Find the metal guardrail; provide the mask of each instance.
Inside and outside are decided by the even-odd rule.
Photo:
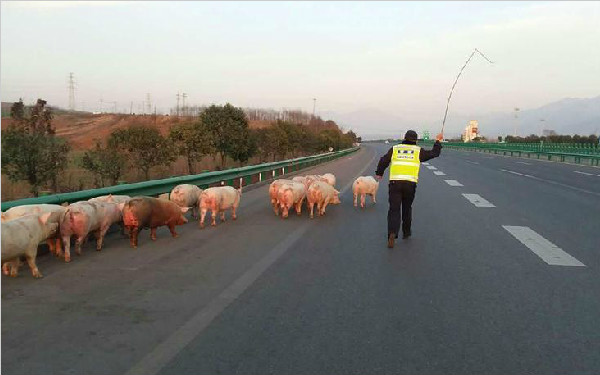
[[[588,161],[588,165],[595,166],[600,166],[600,153],[596,153],[594,148],[581,148],[581,152],[570,152],[558,151],[562,148],[545,145],[543,149],[541,144],[522,144],[516,143],[512,144],[490,143],[466,143],[444,142],[443,147],[450,149],[463,150],[498,154],[523,157],[524,156],[531,158],[533,156],[538,159],[545,158],[548,160],[556,159],[564,162],[568,160],[581,165],[583,159]],[[430,142],[424,141],[419,143],[426,146],[434,143]]]
[[[33,198],[28,198],[5,202],[1,202],[1,211],[5,211],[12,207],[29,204],[54,204],[71,203],[109,194],[137,196],[142,195],[153,196],[171,191],[176,186],[184,183],[197,185],[203,189],[212,186],[217,186],[225,184],[237,187],[244,186],[293,172],[341,157],[356,151],[360,148],[354,147],[348,149],[316,155],[263,164],[210,172],[194,175],[181,176],[158,180],[154,180],[95,189],[91,189],[68,193],[63,193]]]

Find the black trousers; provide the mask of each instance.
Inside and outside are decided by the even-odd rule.
[[[415,196],[417,183],[409,181],[389,181],[389,199],[388,222],[388,235],[394,233],[398,239],[398,235],[401,221],[402,221],[402,226],[403,234],[410,233],[411,229],[412,213],[412,204]]]

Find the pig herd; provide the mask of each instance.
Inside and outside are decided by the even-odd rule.
[[[96,251],[102,250],[104,236],[112,224],[120,225],[122,233],[127,231],[131,247],[137,248],[139,231],[149,227],[151,239],[156,241],[156,228],[167,225],[172,236],[177,237],[175,226],[187,223],[184,213],[192,208],[192,218],[199,220],[199,228],[204,228],[206,215],[210,211],[212,227],[216,225],[216,218],[220,213],[220,220],[225,222],[225,210],[231,210],[231,219],[236,220],[236,211],[240,203],[242,190],[227,186],[213,187],[203,190],[194,185],[184,184],[176,186],[170,193],[162,194],[157,198],[143,196],[133,197],[122,195],[111,195],[98,197],[68,205],[38,204],[13,207],[2,214],[1,259],[3,273],[16,278],[21,263],[21,257],[25,258],[35,279],[43,276],[36,265],[37,248],[40,243],[46,242],[51,253],[70,263],[71,238],[74,238],[75,252],[80,256],[82,246],[91,233],[96,239]],[[315,204],[319,216],[325,215],[325,208],[329,205],[340,204],[339,191],[335,189],[336,177],[330,173],[322,175],[297,176],[290,179],[277,179],[269,185],[269,195],[274,212],[284,218],[288,217],[291,208],[300,216],[305,199],[312,220]],[[354,206],[357,206],[357,197],[361,196],[361,207],[365,207],[365,195],[371,195],[374,204],[379,183],[373,177],[361,176],[353,182]]]

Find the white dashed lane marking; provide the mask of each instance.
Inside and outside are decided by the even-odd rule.
[[[425,166],[429,169],[431,170],[435,170],[438,169],[434,166],[428,165],[430,166]]]
[[[530,163],[519,161],[515,162],[517,163],[527,165],[532,165]]]
[[[444,172],[440,171],[434,171],[434,174],[437,175],[446,175]]]
[[[445,180],[445,182],[451,186],[465,186],[456,180]]]
[[[492,208],[496,206],[494,205],[477,194],[467,194],[463,193],[462,195],[473,204],[477,207],[482,208]]]
[[[594,174],[585,172],[578,171],[574,171],[574,173],[582,174],[587,176],[591,176]]]
[[[424,162],[422,163],[421,164],[426,166],[430,164],[428,162]]]
[[[512,171],[508,171],[509,173],[521,176],[523,176],[523,174],[518,172]]]
[[[581,267],[585,267],[584,264],[569,254],[528,227],[520,226],[509,226],[503,225],[504,228],[545,262],[550,265]]]
[[[480,162],[476,162],[467,160],[465,161],[472,164],[474,164],[478,165],[479,163]]]

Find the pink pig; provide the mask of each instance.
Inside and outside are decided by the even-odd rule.
[[[314,205],[317,204],[318,215],[321,216],[325,214],[325,209],[328,204],[340,204],[341,202],[339,198],[339,191],[335,190],[332,186],[325,182],[321,181],[314,181],[308,189],[307,194],[307,200],[309,207],[311,220],[314,216],[313,213]]]
[[[295,207],[297,214],[301,216],[301,209],[303,201],[306,196],[306,190],[304,184],[296,182],[291,182],[279,185],[277,201],[280,206],[282,210],[282,218],[288,218],[288,213],[290,208]]]
[[[192,207],[192,215],[196,220],[198,217],[198,206],[200,198],[202,191],[198,186],[190,184],[182,184],[173,188],[170,194],[169,199],[174,202],[181,207]]]
[[[293,180],[283,179],[277,179],[270,184],[269,189],[269,195],[272,206],[275,214],[279,215],[278,192],[279,187],[284,184],[294,182]],[[296,178],[298,177],[293,177]]]
[[[334,174],[330,173],[327,173],[319,176],[322,180],[323,181],[327,182],[329,185],[334,186],[335,186],[336,182],[336,178]]]
[[[211,226],[216,226],[216,217],[217,213],[221,213],[221,221],[225,221],[225,210],[230,209],[232,210],[232,216],[233,220],[236,220],[236,210],[239,205],[241,197],[241,188],[236,190],[236,189],[230,186],[222,186],[218,187],[214,187],[204,190],[201,195],[201,199],[199,204],[200,214],[200,220],[199,224],[200,228],[204,228],[205,217],[208,210],[211,210],[212,218]]]
[[[354,206],[357,207],[358,194],[361,198],[361,208],[364,208],[366,203],[366,195],[371,195],[373,203],[376,203],[376,196],[379,185],[379,182],[375,180],[372,176],[360,176],[354,181],[352,186],[353,194]]]
[[[100,251],[102,247],[104,237],[109,228],[114,223],[119,223],[122,219],[122,208],[124,203],[117,204],[98,201],[94,202],[83,201],[74,203],[68,206],[60,224],[60,233],[64,247],[64,254],[66,263],[71,261],[70,250],[70,238],[75,235],[75,249],[77,254],[81,256],[81,249],[82,245],[90,233],[94,233],[97,240],[96,250]]]

